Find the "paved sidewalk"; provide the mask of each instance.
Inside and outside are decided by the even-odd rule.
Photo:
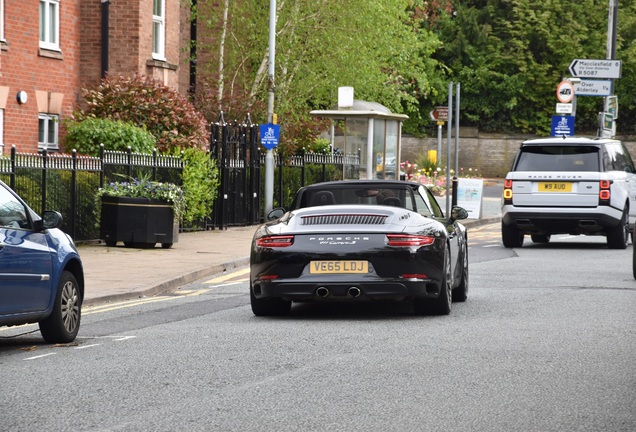
[[[171,249],[163,249],[159,246],[153,249],[139,249],[120,246],[110,248],[101,243],[79,245],[78,249],[83,262],[86,282],[85,305],[136,298],[159,294],[208,276],[248,265],[251,242],[256,226],[234,227],[222,230],[180,233],[178,241]],[[498,190],[492,190],[489,197],[485,192],[482,207],[482,218],[478,220],[469,219],[463,222],[468,228],[500,221],[500,201]],[[445,210],[445,200],[441,197],[440,203]]]
[[[159,245],[152,249],[127,248],[120,243],[115,247],[109,247],[102,243],[78,245],[78,249],[83,262],[86,284],[84,305],[155,295],[194,281],[204,277],[248,264],[251,241],[256,226],[230,228],[221,230],[180,233],[178,241],[171,249],[163,249]]]

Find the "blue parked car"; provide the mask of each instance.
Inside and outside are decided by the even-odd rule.
[[[74,340],[80,327],[81,309],[84,293],[84,278],[81,260],[73,241],[68,235],[58,229],[62,223],[62,215],[54,211],[45,211],[41,219],[16,193],[0,180],[0,326],[11,326],[37,322],[43,337],[47,343],[67,343]]]

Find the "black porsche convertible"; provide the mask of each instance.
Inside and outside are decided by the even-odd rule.
[[[252,312],[258,316],[287,315],[293,302],[343,301],[350,302],[382,300],[411,301],[416,314],[446,315],[450,313],[452,301],[466,301],[468,291],[468,250],[466,228],[458,221],[467,217],[467,210],[456,206],[452,208],[450,216],[446,218],[432,193],[421,184],[401,181],[381,180],[349,180],[314,184],[298,189],[289,211],[277,207],[268,214],[268,222],[258,228],[253,239],[250,258],[250,291]]]

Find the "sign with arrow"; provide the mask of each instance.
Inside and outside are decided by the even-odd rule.
[[[597,59],[574,59],[568,68],[573,77],[596,79],[617,79],[621,77],[621,60],[617,60],[609,59],[605,60]]]
[[[429,114],[431,118],[431,119],[437,121],[447,121],[449,113],[448,112],[448,106],[437,106],[432,112],[431,110]]]

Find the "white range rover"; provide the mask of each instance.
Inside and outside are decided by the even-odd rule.
[[[614,249],[623,249],[627,247],[629,235],[636,219],[636,171],[631,156],[623,144],[618,140],[603,138],[552,137],[552,138],[528,140],[522,143],[504,183],[501,232],[504,247],[522,247],[525,234],[530,235],[533,242],[548,243],[552,234],[597,235],[606,235],[608,247]]]

